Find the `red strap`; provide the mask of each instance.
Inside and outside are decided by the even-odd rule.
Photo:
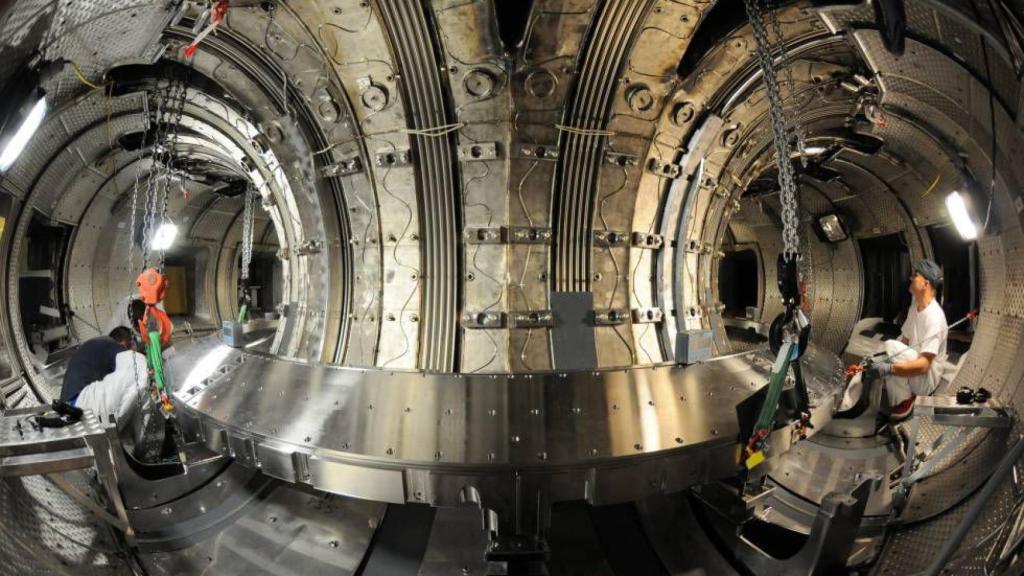
[[[226,15],[228,8],[228,0],[218,0],[214,5],[211,11],[211,23],[189,44],[184,53],[185,58],[192,58],[202,40],[222,22]]]

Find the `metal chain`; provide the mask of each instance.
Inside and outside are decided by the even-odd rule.
[[[163,117],[165,113],[164,106],[164,97],[163,88],[158,77],[154,93],[156,103],[154,135],[151,154],[152,164],[147,175],[145,209],[143,216],[142,243],[142,260],[140,269],[145,269],[148,265],[153,209],[154,190],[159,176],[162,152],[162,133]],[[133,287],[135,278],[131,278]]]
[[[758,60],[764,77],[769,106],[770,119],[778,169],[778,181],[780,188],[780,199],[782,207],[783,253],[787,260],[797,255],[799,251],[799,224],[795,182],[790,155],[790,148],[786,125],[786,119],[762,11],[756,0],[744,0],[745,7],[754,35]]]
[[[775,0],[767,0],[766,4],[772,33],[775,38],[775,50],[778,55],[779,65],[785,76],[785,82],[787,86],[787,94],[791,107],[796,107],[796,85],[793,78],[791,62],[779,18],[779,9],[775,4]],[[803,166],[807,167],[807,158],[805,154],[806,146],[804,132],[798,121],[795,112],[787,123],[789,132],[795,137],[796,148],[800,154],[800,159]]]
[[[256,195],[255,191],[250,183],[245,193],[243,212],[242,250],[241,261],[241,280],[248,280],[249,276],[249,272],[252,256]]]
[[[139,190],[141,182],[142,164],[146,141],[149,131],[147,125],[147,129],[143,131],[139,145],[139,149],[136,161],[134,184],[132,191],[131,201],[130,224],[128,236],[128,263],[129,277],[135,271],[134,262],[134,255],[137,213],[138,207]],[[148,106],[148,99],[144,99],[144,105]],[[134,278],[132,278],[132,284],[134,287]]]
[[[177,93],[173,94],[176,106],[172,112],[174,116],[172,120],[171,133],[166,153],[165,176],[163,183],[162,205],[160,212],[160,225],[167,223],[167,212],[171,185],[170,181],[173,173],[179,129],[187,94],[188,86],[186,80],[180,80],[177,84],[178,88]],[[161,250],[159,254],[159,270],[163,273],[165,261],[166,250]]]

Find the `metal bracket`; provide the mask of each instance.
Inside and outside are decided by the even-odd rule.
[[[462,320],[462,327],[468,329],[499,329],[504,327],[506,322],[506,313],[498,311],[485,311],[483,312],[470,312],[464,313]]]
[[[679,178],[682,173],[682,167],[677,164],[662,161],[656,158],[651,158],[647,166],[648,171],[660,177],[674,180],[675,179]]]
[[[640,232],[633,232],[631,236],[631,245],[636,248],[653,249],[660,249],[664,244],[664,239],[663,235]]]
[[[638,165],[639,158],[635,155],[613,152],[606,152],[605,157],[606,163],[621,167],[634,166]]]
[[[506,242],[510,244],[548,244],[551,242],[552,232],[550,228],[546,228],[511,226],[513,227],[503,227],[503,231]]]
[[[593,245],[601,247],[618,246],[624,244],[627,238],[627,234],[623,232],[600,230],[595,230],[593,233]]]
[[[504,236],[502,228],[498,227],[490,228],[467,228],[464,232],[464,239],[467,244],[504,244]]]
[[[691,239],[686,242],[685,247],[685,251],[689,253],[696,253],[698,254],[704,252],[704,246],[700,241]]]
[[[497,142],[477,142],[477,143],[458,145],[457,150],[458,158],[463,161],[474,161],[493,160],[498,158]]]
[[[549,244],[552,236],[550,228],[508,227],[502,227],[478,228],[469,228],[464,231],[464,239],[467,244]]]
[[[629,315],[625,309],[599,309],[594,311],[594,324],[597,326],[607,326],[620,325],[625,323],[626,319]]]
[[[398,167],[407,166],[412,163],[411,154],[409,149],[396,149],[379,151],[375,155],[376,164],[381,167]]]
[[[318,254],[321,250],[320,242],[315,239],[311,239],[296,246],[295,250],[295,254],[299,256],[303,256],[315,254]]]
[[[333,164],[325,165],[319,169],[319,174],[326,178],[351,175],[362,171],[362,163],[359,157],[352,157],[354,158],[345,159]]]
[[[631,310],[632,321],[639,324],[646,323],[660,323],[664,318],[664,313],[661,308],[653,307],[644,307],[642,308],[635,308]]]
[[[554,325],[554,318],[551,310],[534,310],[530,311],[514,311],[509,313],[509,328],[520,329],[524,329],[550,327]]]
[[[742,509],[743,501],[721,488],[703,490],[697,495],[709,513],[709,523],[716,537],[723,539],[733,552],[736,558],[752,574],[785,574],[811,576],[842,573],[854,544],[869,496],[881,485],[883,478],[876,473],[855,476],[853,489],[833,492],[824,496],[805,543],[795,553],[785,557],[775,557],[743,537],[742,521],[737,524],[737,516],[744,518],[749,517],[749,511],[730,514],[729,510]]]
[[[556,161],[559,159],[559,149],[557,145],[533,145],[525,144],[520,146],[519,151],[522,156],[539,160]]]

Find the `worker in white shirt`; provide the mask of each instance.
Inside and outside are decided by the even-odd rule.
[[[943,276],[940,267],[933,261],[924,258],[915,264],[910,280],[909,290],[914,297],[902,329],[900,339],[886,342],[886,360],[870,365],[865,371],[867,375],[883,378],[891,409],[890,417],[895,420],[905,418],[911,413],[916,396],[933,394],[940,381],[940,365],[946,358],[948,324],[943,310],[935,296],[941,291]]]

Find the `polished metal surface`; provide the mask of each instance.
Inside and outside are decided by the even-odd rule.
[[[41,428],[31,420],[46,410],[38,408],[23,408],[4,412],[0,419],[0,476],[36,475],[90,467],[94,459],[102,456],[94,452],[91,441],[95,438],[105,439],[104,426],[92,412],[87,412],[80,422],[60,428]]]
[[[385,505],[312,493],[295,487],[278,486],[250,503],[232,523],[214,536],[205,538],[195,545],[184,549],[154,552],[139,559],[146,572],[155,576],[175,576],[185,574],[208,574],[242,576],[289,574],[356,574],[362,558],[385,511]]]
[[[540,514],[522,525],[543,529],[549,501],[627,502],[653,494],[637,511],[644,530],[631,530],[634,512],[567,504],[552,556],[552,572],[632,573],[620,550],[628,540],[639,563],[657,558],[672,575],[698,568],[676,548],[709,549],[704,570],[722,569],[701,524],[678,490],[735,472],[736,404],[764,382],[768,359],[753,341],[731,337],[738,321],[724,310],[722,260],[734,248],[757,252],[753,313],[739,321],[765,328],[782,309],[773,264],[782,246],[766,99],[749,23],[730,20],[728,4],[674,0],[368,0],[231,2],[226,19],[189,60],[182,53],[203,23],[205,2],[19,0],[0,6],[0,84],[38,52],[70,63],[45,83],[51,113],[18,162],[0,181],[0,407],[33,405],[55,394],[69,347],[103,331],[138,273],[128,261],[133,184],[154,171],[149,153],[124,144],[155,123],[156,81],[165,65],[191,69],[177,150],[186,157],[251,177],[261,188],[254,247],[274,296],[263,308],[278,318],[249,350],[224,350],[203,337],[236,316],[242,203],[193,174],[172,191],[167,210],[180,235],[168,261],[185,269],[187,309],[175,318],[180,422],[216,456],[184,475],[154,480],[126,476],[124,490],[147,545],[138,561],[154,574],[355,572],[392,552],[373,544],[386,506],[325,493],[440,506],[421,534],[408,573],[480,572],[486,531],[468,533],[480,506],[506,519],[536,497]],[[806,534],[828,493],[852,491],[858,471],[892,472],[904,448],[897,433],[875,436],[875,414],[830,422],[839,360],[856,361],[878,343],[862,324],[870,285],[860,244],[876,236],[898,234],[910,258],[945,257],[935,235],[951,224],[942,198],[954,188],[993,199],[976,249],[978,308],[969,350],[945,368],[942,393],[984,385],[1008,408],[1024,409],[1024,230],[1022,106],[1019,3],[907,0],[907,49],[899,57],[884,49],[871,3],[800,2],[785,3],[778,15],[788,46],[784,110],[804,128],[808,146],[823,149],[806,170],[797,158],[804,288],[812,327],[816,427],[809,441],[795,443],[788,428],[778,431],[765,469],[775,490],[763,521]],[[1002,435],[974,433],[917,485],[903,527],[887,521],[892,497],[885,486],[871,491],[850,563],[881,573],[910,573],[925,567],[1005,446]],[[81,507],[38,479],[6,481],[0,499],[0,573],[124,573],[117,542],[84,521]],[[1016,486],[1005,486],[951,565],[959,573],[985,573],[988,539],[1001,540],[1021,509]],[[689,330],[711,333],[717,359],[683,369],[670,367],[677,333]],[[581,290],[589,302],[579,342],[560,340],[556,293]],[[814,218],[835,211],[849,224],[850,239],[829,245],[814,234]],[[53,319],[33,327],[34,278],[52,277]],[[585,340],[587,371],[559,374],[559,358]],[[925,445],[940,436],[942,427],[928,421],[918,433]],[[45,251],[52,270],[31,269]],[[62,238],[44,249],[40,230]]]
[[[85,411],[78,422],[60,427],[43,427],[35,422],[33,418],[48,412],[46,407],[31,407],[4,411],[0,417],[0,478],[32,476],[45,476],[80,506],[92,513],[98,520],[118,529],[122,534],[125,543],[130,546],[135,545],[135,533],[128,519],[125,505],[118,486],[119,481],[117,469],[114,465],[114,452],[120,450],[115,427],[109,423],[103,423],[90,411]],[[82,470],[95,471],[97,486],[107,500],[94,501],[89,492],[79,489],[75,482],[64,477],[63,473]],[[107,503],[114,510],[108,512]]]
[[[471,488],[486,508],[508,495],[516,470],[549,484],[554,500],[585,498],[594,504],[627,501],[651,492],[674,491],[730,473],[736,466],[736,405],[766,383],[772,360],[760,352],[720,358],[687,367],[664,366],[618,371],[479,376],[356,370],[290,361],[231,349],[212,337],[181,351],[167,363],[183,419],[195,421],[196,432],[209,447],[276,477],[349,496],[389,502],[421,502],[452,506],[465,498],[463,491]],[[805,364],[817,427],[829,421],[841,385],[839,361],[830,354],[810,351]],[[794,440],[787,426],[773,435],[772,454],[784,453]]]

